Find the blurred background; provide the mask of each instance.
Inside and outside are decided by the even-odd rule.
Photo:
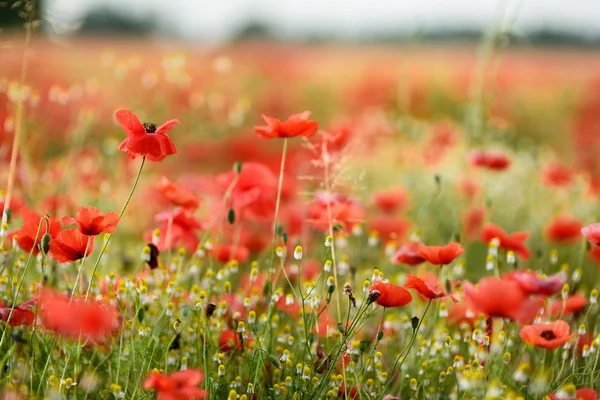
[[[44,32],[48,34],[71,35],[145,35],[163,38],[184,39],[197,42],[220,43],[254,37],[276,40],[307,42],[345,41],[368,42],[393,42],[417,38],[424,41],[475,40],[481,32],[507,17],[515,43],[544,44],[599,45],[600,25],[596,23],[600,15],[600,3],[595,0],[579,0],[567,2],[556,0],[479,1],[471,0],[425,0],[421,1],[393,0],[350,1],[338,0],[321,1],[317,0],[296,1],[292,0],[179,0],[171,1],[149,0],[122,1],[118,0],[37,0],[38,16],[44,20]],[[6,27],[22,25],[17,8],[11,5],[24,1],[4,1],[0,14],[0,26]]]

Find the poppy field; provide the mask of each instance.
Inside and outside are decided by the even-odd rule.
[[[502,49],[484,41],[481,46],[311,46],[250,43],[211,48],[134,41],[33,39],[25,45],[19,37],[8,38],[0,65],[0,171],[3,182],[0,244],[0,399],[380,399],[511,399],[596,400],[600,389],[600,325],[597,301],[600,277],[600,56],[590,51],[563,49]]]

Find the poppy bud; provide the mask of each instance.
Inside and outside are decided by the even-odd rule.
[[[380,330],[377,333],[377,341],[380,341],[384,336],[384,332]]]
[[[50,249],[50,248],[49,244],[52,239],[49,233],[47,231],[43,236],[39,246],[40,246],[40,249],[44,255],[46,255]]]
[[[240,174],[242,170],[242,162],[235,162],[234,165],[234,171],[238,174]]]
[[[236,215],[235,214],[235,210],[232,208],[230,208],[228,212],[228,214],[227,218],[230,225],[232,225],[235,223],[235,219]]]
[[[209,319],[212,316],[216,308],[216,304],[211,302],[207,304],[206,311],[206,315]]]
[[[381,294],[381,293],[379,290],[373,289],[371,290],[370,291],[367,299],[367,303],[370,304],[374,303],[376,301],[380,298]]]
[[[417,317],[412,317],[411,320],[411,325],[414,332],[417,328],[419,324],[419,318]]]
[[[145,247],[149,248],[150,252],[149,251],[147,262],[148,266],[152,269],[156,269],[159,265],[158,261],[158,257],[160,253],[159,249],[158,248],[155,244],[151,243],[150,243]]]
[[[338,329],[340,332],[340,333],[344,334],[345,332],[345,328],[343,323],[341,322],[340,321],[337,325]]]

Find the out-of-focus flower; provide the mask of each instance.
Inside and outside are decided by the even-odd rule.
[[[263,126],[256,126],[255,129],[256,133],[262,138],[266,139],[279,138],[288,138],[300,136],[311,137],[316,134],[319,125],[317,121],[311,120],[308,119],[311,113],[307,111],[300,113],[291,115],[287,120],[283,122],[276,118],[265,115],[261,115],[267,125]]]
[[[522,327],[519,334],[523,341],[529,344],[547,349],[555,349],[561,346],[576,335],[574,334],[570,334],[570,327],[568,323],[562,320],[558,320],[551,323],[528,325]]]
[[[11,315],[11,307],[5,305],[0,299],[0,320],[8,323],[9,326],[20,326],[24,325],[28,326],[33,324],[35,317],[35,313],[30,310],[37,302],[37,298],[35,298],[23,303],[13,309]],[[8,319],[10,314],[10,320]]]
[[[202,382],[204,375],[202,371],[191,369],[186,369],[167,375],[153,371],[143,383],[143,387],[147,390],[154,389],[157,395],[157,400],[190,400],[203,399],[208,397],[208,392],[197,387]]]
[[[581,237],[582,227],[582,223],[577,218],[566,215],[559,215],[551,220],[546,227],[545,231],[545,235],[550,242],[559,243],[565,243],[578,241]]]
[[[489,223],[484,228],[481,234],[481,240],[488,245],[490,241],[496,238],[498,239],[500,248],[514,251],[522,260],[528,260],[531,255],[530,251],[524,243],[529,237],[529,232],[516,232],[508,234],[501,228],[493,224]]]
[[[511,165],[511,161],[507,156],[503,154],[498,152],[486,151],[476,151],[471,153],[469,159],[471,164],[477,167],[485,168],[496,171],[502,171],[507,169]]]

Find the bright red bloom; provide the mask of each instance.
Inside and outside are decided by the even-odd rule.
[[[394,187],[384,190],[377,191],[374,196],[374,202],[377,208],[381,211],[385,213],[392,213],[403,210],[407,207],[408,200],[406,190],[401,187]]]
[[[67,230],[63,231],[58,234],[57,238],[50,241],[50,255],[56,260],[61,263],[72,262],[88,256],[93,252],[93,237],[81,233],[77,228]]]
[[[16,234],[17,236],[17,243],[24,251],[29,252],[33,250],[33,254],[39,254],[39,245],[44,235],[47,231],[47,225],[45,221],[40,224],[42,217],[33,211],[23,207],[21,211],[23,222],[23,226],[18,230],[9,234],[9,238]],[[52,238],[56,237],[61,230],[61,225],[55,218],[49,218],[49,233]]]
[[[520,287],[518,283],[510,280],[506,280],[494,277],[487,277],[480,280],[477,286],[473,286],[467,282],[463,282],[464,293],[466,297],[470,302],[477,312],[480,312],[490,317],[499,317],[512,319],[521,322],[528,322],[532,320],[539,310],[543,302],[543,298],[533,299],[529,299]]]
[[[563,299],[558,299],[554,301],[548,306],[551,316],[555,317],[568,316],[577,312],[583,309],[587,305],[587,301],[586,297],[580,294],[574,294],[567,297],[563,304]]]
[[[503,278],[517,282],[522,290],[528,295],[537,294],[545,296],[551,296],[559,292],[562,288],[567,279],[566,275],[563,271],[546,278],[539,277],[535,271],[517,270],[504,275]]]
[[[0,299],[0,321],[8,322],[8,326],[29,326],[33,324],[35,317],[35,313],[29,309],[34,306],[37,301],[37,297],[28,301],[21,304],[13,309],[11,315],[11,307],[7,306]],[[10,314],[10,321],[8,319]]]
[[[66,338],[77,340],[80,336],[83,341],[89,340],[95,343],[105,343],[108,338],[117,333],[120,326],[117,310],[107,304],[80,298],[70,298],[65,295],[59,294],[48,289],[44,289],[41,294],[39,302],[39,315],[46,329]]]
[[[431,263],[437,265],[444,265],[449,264],[460,255],[464,253],[465,251],[460,244],[456,242],[453,242],[449,244],[444,246],[424,246],[419,249],[419,255]]]
[[[62,222],[66,225],[77,223],[79,230],[83,235],[94,236],[104,233],[110,233],[114,232],[120,219],[118,214],[115,212],[109,212],[104,214],[94,207],[81,207],[76,213],[75,218],[67,217],[63,217]]]
[[[291,115],[287,120],[283,122],[276,118],[267,116],[263,114],[262,117],[267,125],[263,126],[256,126],[255,129],[256,133],[262,138],[266,139],[279,138],[289,138],[298,136],[311,137],[316,134],[319,125],[317,121],[311,120],[308,119],[311,113],[308,111],[305,112]]]
[[[489,223],[484,228],[481,234],[481,240],[487,244],[496,237],[500,242],[499,247],[505,250],[513,250],[522,260],[528,260],[531,254],[531,253],[524,243],[529,237],[529,232],[516,232],[509,234],[499,227],[493,224]]]
[[[598,400],[598,393],[594,389],[590,388],[582,388],[576,390],[575,395],[575,400]],[[559,395],[558,392],[551,394],[547,396],[552,400],[571,400],[571,397],[566,397]]]
[[[425,280],[411,274],[407,274],[407,280],[405,284],[404,283],[404,288],[409,289],[415,289],[420,294],[424,297],[428,299],[435,299],[447,296],[450,294],[444,292],[444,288],[442,284],[429,280]],[[450,296],[454,302],[458,302],[454,297]],[[459,284],[457,282],[452,284],[454,285]]]
[[[588,241],[597,246],[600,246],[600,223],[595,223],[584,227],[581,229],[581,233]]]
[[[486,168],[491,170],[500,171],[507,169],[511,165],[511,160],[507,156],[503,154],[498,152],[484,151],[476,151],[470,154],[470,163],[477,167],[481,167]]]
[[[120,110],[116,112],[116,117],[119,123],[127,135],[127,138],[122,141],[118,147],[119,151],[128,152],[129,158],[145,157],[151,161],[162,161],[165,157],[178,153],[172,139],[166,134],[180,121],[176,120],[170,120],[158,127],[152,123],[142,123],[135,114],[127,110]]]
[[[157,189],[173,206],[180,206],[186,209],[194,210],[194,209],[198,208],[200,202],[196,196],[188,190],[172,182],[167,177],[162,177],[157,185]]]
[[[549,186],[562,187],[567,187],[571,185],[573,181],[573,173],[570,169],[563,165],[555,162],[551,162],[544,167],[542,171],[542,179],[543,183]]]
[[[426,261],[419,253],[419,250],[425,246],[420,242],[412,241],[401,246],[399,250],[392,256],[392,262],[396,264],[404,264],[412,266],[416,266]]]
[[[203,372],[195,369],[186,369],[167,375],[157,372],[152,372],[144,382],[143,386],[145,390],[154,389],[157,394],[157,400],[184,400],[203,399],[209,396],[207,392],[197,387],[203,381]]]
[[[555,349],[561,346],[576,335],[574,334],[570,334],[570,327],[568,323],[562,320],[558,320],[551,323],[530,325],[522,327],[519,334],[523,341],[529,344],[546,349]]]
[[[389,283],[385,283],[379,280],[374,282],[370,289],[371,292],[370,296],[376,294],[375,291],[379,293],[379,296],[375,302],[384,307],[397,307],[405,305],[411,302],[412,298],[411,294],[403,287]]]
[[[552,219],[547,226],[545,230],[545,235],[550,242],[560,243],[577,242],[581,237],[582,223],[577,218],[566,215],[561,215]]]

